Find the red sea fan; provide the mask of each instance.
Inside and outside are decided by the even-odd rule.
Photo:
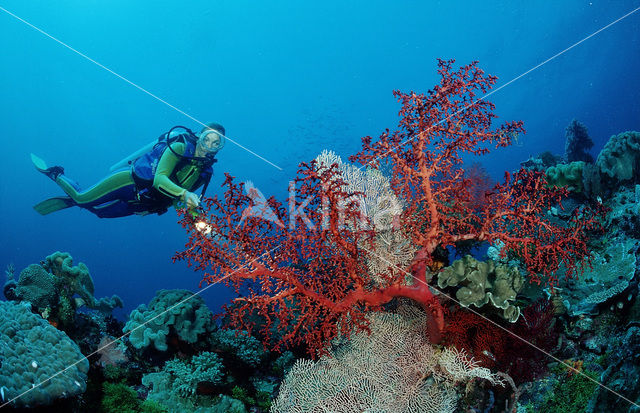
[[[445,328],[443,332],[443,340],[446,345],[452,345],[460,350],[464,350],[475,359],[479,361],[482,367],[493,368],[499,363],[500,358],[504,352],[508,342],[505,332],[490,321],[467,309],[461,308],[447,315]]]
[[[305,344],[312,350],[322,350],[339,332],[347,336],[354,330],[367,329],[366,313],[380,309],[396,297],[408,298],[422,305],[430,319],[429,335],[436,342],[444,326],[443,310],[427,283],[428,268],[434,268],[436,252],[464,241],[502,242],[504,253],[521,260],[534,281],[554,283],[553,274],[561,264],[574,271],[589,253],[586,243],[589,231],[598,228],[598,213],[587,208],[576,210],[566,225],[548,221],[546,212],[568,195],[565,189],[548,186],[544,175],[522,170],[512,175],[506,173],[504,182],[485,195],[481,203],[469,204],[469,180],[464,178],[462,155],[485,155],[490,149],[509,146],[517,134],[524,132],[521,122],[508,122],[496,127],[493,104],[477,96],[488,91],[496,81],[495,77],[485,75],[475,62],[454,70],[452,61],[439,60],[438,65],[441,82],[426,94],[394,92],[401,104],[399,129],[394,132],[386,131],[375,142],[369,137],[363,138],[363,150],[350,158],[369,167],[378,167],[386,162],[391,168],[390,187],[406,205],[397,223],[418,250],[411,264],[386,278],[384,287],[375,287],[367,263],[372,251],[367,246],[374,235],[370,229],[358,229],[356,222],[362,218],[352,193],[345,192],[345,183],[336,165],[318,169],[315,162],[301,164],[296,177],[289,187],[293,190],[284,204],[272,198],[260,200],[227,175],[224,196],[205,200],[205,220],[211,226],[213,237],[207,237],[195,230],[193,217],[186,216],[181,222],[191,233],[186,249],[175,256],[204,271],[204,283],[231,283],[242,296],[236,299],[234,309],[228,316],[233,326],[253,331],[257,325],[246,314],[256,314],[263,318],[260,327],[268,342],[276,329],[284,332],[276,339],[278,347]],[[478,349],[493,339],[481,329],[475,335],[475,345]],[[461,341],[469,324],[460,321],[456,333]],[[406,273],[413,275],[412,284],[407,283]]]
[[[495,184],[482,164],[475,162],[464,170],[464,178],[468,183],[467,189],[469,198],[468,207],[473,210],[482,210],[482,209],[486,202],[486,198],[491,195],[491,193]]]
[[[543,352],[549,353],[557,345],[559,335],[555,328],[554,309],[551,300],[541,299],[523,309],[520,319],[509,330],[522,339],[510,335],[507,337],[508,343],[501,356],[496,367],[502,371],[508,372],[514,379],[517,384],[534,380],[540,377],[546,372],[548,363],[553,360]]]
[[[206,237],[194,229],[193,217],[187,216],[181,221],[191,232],[186,251],[176,254],[175,259],[184,259],[204,272],[204,281],[208,283],[224,282],[243,295],[235,300],[233,310],[226,318],[232,327],[254,332],[257,327],[266,342],[275,343],[276,350],[291,346],[306,345],[313,356],[338,334],[348,337],[354,330],[367,329],[366,313],[379,309],[395,297],[407,297],[419,303],[433,316],[432,335],[437,335],[442,322],[438,304],[426,283],[406,284],[403,274],[380,291],[372,287],[367,258],[366,240],[372,236],[369,229],[354,229],[361,215],[357,205],[344,202],[353,195],[343,191],[344,186],[335,166],[317,169],[314,163],[301,165],[298,177],[292,184],[295,189],[287,203],[289,209],[272,198],[257,206],[252,196],[243,194],[243,184],[237,184],[227,175],[225,197],[204,200],[206,216],[199,217],[211,226],[214,238]]]
[[[509,374],[517,384],[530,381],[540,377],[545,373],[547,364],[552,361],[544,352],[550,352],[557,343],[558,335],[554,328],[554,321],[553,306],[550,301],[541,299],[525,308],[517,322],[513,325],[504,325],[500,329],[501,322],[494,323],[467,309],[460,309],[446,316],[447,322],[443,335],[445,343],[467,351],[485,367]]]

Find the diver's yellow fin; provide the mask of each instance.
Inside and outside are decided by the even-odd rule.
[[[44,160],[35,155],[36,154],[31,153],[30,156],[31,156],[31,160],[34,165],[39,171],[44,173],[47,169],[47,166]]]
[[[69,197],[54,197],[41,202],[37,204],[33,207],[36,211],[42,215],[46,215],[56,211],[68,208],[75,205],[75,202]]]

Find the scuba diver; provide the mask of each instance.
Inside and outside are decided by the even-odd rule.
[[[224,146],[225,130],[221,124],[209,123],[197,135],[184,126],[175,126],[161,136],[155,141],[111,167],[111,174],[83,192],[78,185],[64,174],[64,169],[60,166],[48,167],[43,160],[31,153],[31,158],[37,170],[49,177],[63,189],[67,196],[50,198],[34,206],[35,210],[43,215],[74,206],[88,210],[101,218],[115,218],[134,214],[143,215],[154,213],[159,215],[165,213],[171,205],[177,208],[186,206],[189,211],[196,210],[213,174],[212,166],[217,161],[215,155]],[[199,187],[203,187],[200,196],[194,193]]]

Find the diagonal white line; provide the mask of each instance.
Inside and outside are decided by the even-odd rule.
[[[357,169],[361,169],[367,166],[373,162],[395,150],[418,137],[428,132],[434,127],[450,119],[457,114],[468,109],[476,104],[509,85],[546,64],[579,45],[587,40],[603,31],[640,10],[640,6],[615,20],[604,26],[563,50],[550,57],[519,75],[502,85],[491,91],[448,116],[432,125],[427,129],[404,141],[382,154],[362,165]]]
[[[134,331],[143,327],[152,321],[175,308],[192,299],[194,296],[199,295],[211,287],[230,277],[247,266],[253,263],[267,254],[269,254],[282,246],[278,245],[235,270],[221,278],[217,281],[205,287],[171,306],[160,313],[149,319],[135,328],[97,349],[93,352],[83,357],[61,370],[36,384],[31,388],[14,397],[0,405],[0,408],[7,407],[14,401],[35,389],[41,386],[41,385],[63,373],[79,363],[98,353],[104,349],[114,344],[130,334]]]
[[[96,65],[117,77],[146,94],[185,116],[195,122],[206,128],[206,124],[166,101],[149,91],[93,59],[53,36],[36,26],[23,19],[11,12],[1,6],[0,9],[1,10],[44,35]],[[226,136],[224,137],[237,146],[272,166],[281,171],[284,169],[236,141]]]
[[[489,322],[500,329],[525,343],[566,367],[570,370],[582,376],[601,387],[633,405],[640,408],[640,405],[629,399],[607,386],[590,377],[572,366],[556,357],[550,353],[523,338],[483,315],[469,307],[463,306],[461,302],[447,294],[441,290],[419,279],[413,274],[397,266],[392,262],[372,251],[366,248],[362,247],[362,249],[375,256],[406,275],[409,275],[413,278],[439,294],[451,300],[460,306]]]

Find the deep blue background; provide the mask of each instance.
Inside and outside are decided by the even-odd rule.
[[[640,1],[539,1],[533,2],[489,1],[474,5],[463,1],[326,1],[319,2],[222,0],[175,1],[1,0],[0,5],[203,122],[215,120],[225,124],[229,136],[282,167],[281,172],[230,143],[221,153],[209,194],[218,193],[223,171],[254,182],[263,193],[283,195],[299,161],[314,158],[325,147],[347,156],[358,149],[361,135],[377,136],[387,127],[396,127],[398,106],[391,94],[393,89],[425,91],[437,82],[435,58],[455,58],[461,65],[477,59],[485,72],[499,76],[499,87],[640,5]],[[76,208],[43,217],[31,210],[34,203],[63,192],[32,168],[28,153],[34,152],[53,164],[63,165],[68,175],[87,187],[105,175],[111,165],[176,124],[199,128],[194,122],[0,10],[0,135],[4,152],[0,166],[0,267],[13,261],[18,271],[59,249],[88,264],[96,286],[96,296],[119,294],[125,301],[126,311],[151,299],[158,288],[196,288],[201,277],[182,264],[171,264],[170,256],[183,247],[186,237],[172,210],[166,215],[103,220]],[[528,133],[513,147],[485,157],[485,165],[495,177],[518,167],[519,162],[544,150],[564,153],[564,128],[574,116],[586,124],[595,143],[594,156],[612,134],[640,128],[640,11],[491,95],[501,121],[523,119]],[[202,294],[215,312],[231,295],[217,286]]]

